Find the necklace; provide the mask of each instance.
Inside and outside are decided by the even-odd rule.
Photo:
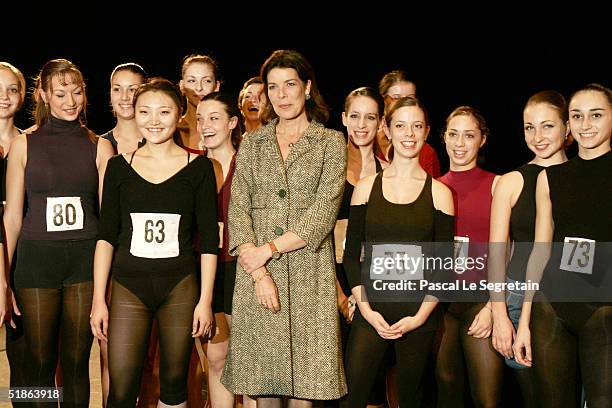
[[[289,149],[290,148],[291,148],[298,142],[301,137],[296,140],[297,141],[292,141],[288,138],[285,137],[285,132],[277,129],[276,131],[277,135],[280,139],[284,139],[287,141]]]

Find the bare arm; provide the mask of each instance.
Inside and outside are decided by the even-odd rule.
[[[551,253],[551,248],[554,230],[554,223],[552,213],[552,203],[550,199],[550,191],[546,171],[542,171],[538,177],[536,191],[536,224],[534,245],[528,261],[526,275],[526,280],[536,283],[540,282]],[[530,325],[532,302],[534,294],[534,290],[526,290],[516,338],[513,348],[515,357],[518,362],[527,366],[531,366],[533,361],[532,357]]]
[[[217,255],[209,254],[205,253],[200,255],[201,271],[201,283],[200,302],[205,302],[208,304],[212,304],[213,290],[216,271],[217,261]]]
[[[506,257],[507,253],[506,249],[509,241],[509,231],[512,208],[516,202],[517,192],[522,190],[522,176],[517,172],[512,172],[503,176],[497,184],[493,196],[491,207],[490,223],[488,273],[488,278],[490,282],[497,283],[505,282],[507,261]],[[505,291],[491,291],[492,309],[494,315],[506,315]]]
[[[8,306],[7,297],[8,289],[6,275],[5,276],[6,271],[4,259],[3,257],[0,257],[0,327],[2,327],[6,315],[8,311]],[[0,252],[3,256],[4,250],[3,244],[0,243]]]
[[[6,204],[4,213],[5,241],[7,248],[7,262],[9,266],[11,265],[16,245],[21,231],[23,220],[23,213],[25,194],[25,169],[27,158],[27,140],[25,134],[20,134],[13,142],[11,148],[11,154],[9,155],[6,179],[8,182],[6,188]]]
[[[488,270],[488,281],[494,283],[503,283],[506,279],[507,253],[511,213],[522,188],[523,180],[519,172],[511,172],[501,177],[495,188],[491,207]],[[490,290],[490,296],[493,322],[492,333],[492,344],[495,349],[506,358],[513,358],[512,345],[515,336],[514,327],[508,315],[504,290],[498,291]]]
[[[106,303],[106,292],[108,280],[110,273],[111,265],[113,257],[114,248],[111,244],[104,240],[98,240],[96,246],[94,258],[94,283],[93,304],[99,304]]]

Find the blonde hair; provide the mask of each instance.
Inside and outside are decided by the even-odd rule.
[[[8,71],[12,73],[16,77],[18,84],[18,89],[20,96],[20,101],[18,107],[19,110],[25,101],[26,89],[26,83],[25,78],[21,71],[10,63],[4,61],[0,61],[0,69]]]

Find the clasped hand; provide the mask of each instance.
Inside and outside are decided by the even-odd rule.
[[[271,276],[269,274],[259,277],[255,283],[255,293],[259,304],[276,314],[280,309],[280,303],[278,289],[274,281]],[[265,268],[263,271],[257,271],[257,272],[266,274]]]
[[[373,310],[371,310],[362,315],[373,327],[382,338],[390,340],[400,338],[405,334],[412,331],[421,326],[423,322],[415,316],[407,316],[401,319],[392,325],[389,325],[381,314]]]
[[[268,245],[264,245],[257,247],[251,247],[243,249],[239,254],[238,261],[247,273],[251,274],[258,269],[264,266],[271,257],[271,250]]]

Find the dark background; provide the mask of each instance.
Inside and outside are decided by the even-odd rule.
[[[598,82],[610,87],[612,83],[609,65],[602,60],[609,51],[609,35],[603,39],[564,38],[552,33],[518,35],[503,31],[477,30],[472,33],[459,32],[437,33],[437,40],[426,34],[400,30],[385,33],[387,37],[364,35],[338,28],[334,32],[322,30],[315,37],[311,26],[306,39],[300,36],[287,37],[279,28],[274,36],[261,30],[249,33],[250,28],[236,29],[237,41],[227,31],[208,34],[204,30],[197,36],[166,29],[141,33],[138,29],[118,30],[110,20],[96,35],[73,32],[69,33],[71,41],[41,36],[33,43],[11,43],[0,46],[0,59],[13,63],[27,75],[29,88],[33,83],[31,79],[48,59],[61,57],[69,59],[81,68],[87,83],[89,127],[99,134],[112,128],[114,123],[109,104],[109,75],[117,64],[132,61],[141,63],[150,76],[162,76],[174,81],[179,81],[182,57],[192,53],[201,53],[213,56],[219,63],[223,82],[222,90],[237,95],[244,81],[257,73],[262,62],[274,49],[289,48],[302,52],[313,65],[321,91],[333,111],[328,127],[343,130],[340,119],[345,95],[354,88],[367,85],[376,87],[383,74],[394,69],[404,69],[417,85],[419,95],[429,110],[432,128],[429,140],[438,153],[444,171],[449,162],[439,137],[446,117],[458,105],[472,105],[482,110],[492,133],[482,155],[482,167],[497,172],[508,171],[529,160],[531,156],[524,143],[522,129],[522,108],[528,97],[539,90],[556,89],[568,97],[577,88],[591,82]],[[17,118],[17,125],[24,128],[32,123],[29,113],[30,98]]]

